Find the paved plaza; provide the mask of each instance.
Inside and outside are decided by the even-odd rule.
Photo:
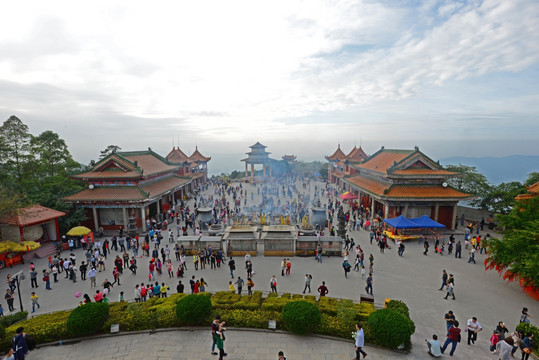
[[[494,270],[486,272],[482,264],[485,254],[476,256],[477,264],[468,264],[464,248],[462,260],[450,256],[442,256],[429,252],[428,257],[422,254],[423,246],[416,241],[408,242],[403,257],[399,257],[394,246],[382,255],[375,244],[370,245],[367,231],[352,231],[351,236],[365,250],[365,260],[371,252],[374,256],[373,290],[376,303],[382,304],[386,298],[403,300],[410,307],[410,314],[417,327],[412,339],[413,348],[411,353],[406,355],[386,350],[367,348],[370,359],[427,359],[424,338],[437,334],[442,342],[446,339],[444,315],[448,310],[453,310],[463,330],[467,319],[476,316],[483,327],[475,345],[467,345],[465,332],[453,358],[460,359],[497,359],[488,351],[490,335],[499,321],[504,321],[510,330],[514,330],[519,318],[522,307],[528,307],[535,320],[539,317],[539,307],[536,301],[524,294],[517,284],[506,284]],[[68,346],[43,348],[32,352],[32,359],[90,358],[89,352],[96,353],[91,358],[108,359],[124,358],[129,359],[148,358],[212,359],[208,348],[209,330],[165,332],[149,335],[132,335],[93,340]],[[277,275],[278,292],[302,293],[305,273],[313,274],[312,289],[314,293],[323,280],[329,288],[329,296],[357,300],[364,291],[365,284],[359,273],[353,271],[345,279],[341,257],[324,258],[321,265],[312,258],[292,257],[291,276],[280,277],[280,257],[253,257],[255,290],[268,291],[271,275]],[[286,353],[288,359],[352,359],[353,345],[344,341],[257,332],[240,332],[230,329],[227,341],[229,359],[273,359],[281,347]],[[61,273],[59,277],[60,283],[52,283],[53,291],[47,291],[40,278],[37,293],[40,297],[41,308],[34,315],[75,307],[79,300],[75,296],[77,290],[92,296],[96,289],[90,289],[89,281],[70,282]],[[206,269],[195,271],[188,257],[187,270],[182,281],[187,286],[192,275],[205,278],[208,292],[227,290],[230,275],[227,267],[216,270]],[[126,301],[132,300],[135,285],[148,279],[148,257],[138,258],[139,269],[135,277],[127,270],[121,278],[121,286],[114,286],[110,298],[116,302],[120,291],[124,291]],[[445,292],[439,291],[443,269],[455,276],[455,300],[444,300]],[[21,283],[21,293],[25,310],[30,309],[30,282],[28,278]],[[107,258],[107,271],[96,276],[99,285],[105,278],[112,279],[112,262],[116,252]],[[174,293],[178,279],[164,275],[156,280],[167,283]],[[28,264],[1,270],[3,277],[21,270],[28,271]],[[242,266],[243,258],[238,258],[236,277],[246,275]],[[45,268],[47,259],[34,259],[38,272]],[[85,259],[84,252],[80,249],[75,252],[79,262]],[[253,190],[252,185],[243,185],[248,187],[249,195]],[[261,198],[255,197],[254,203],[258,203]],[[173,259],[175,269],[179,263]],[[463,236],[456,236],[458,240],[463,240]],[[16,298],[16,310],[20,306]],[[69,252],[63,252],[68,258]]]

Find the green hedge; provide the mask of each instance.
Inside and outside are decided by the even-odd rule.
[[[390,300],[390,301],[386,303],[386,308],[392,310],[396,311],[409,318],[409,310],[406,304],[403,302],[399,300]]]
[[[201,325],[205,322],[207,317],[211,314],[212,306],[210,298],[203,295],[193,294],[182,298],[178,302],[176,307],[176,311],[177,317],[181,324],[192,325]]]
[[[108,303],[96,302],[90,302],[92,303],[85,304],[74,309],[69,316],[67,320],[67,328],[69,333],[74,336],[92,335],[101,329],[107,318],[109,311]]]
[[[410,338],[415,330],[415,325],[411,320],[400,312],[388,309],[374,311],[368,318],[368,324],[373,335],[377,342],[383,346],[391,348],[396,348],[403,344],[408,348],[410,345]]]
[[[216,314],[220,315],[222,320],[226,322],[226,326],[267,329],[269,320],[275,320],[279,329],[289,329],[281,314],[283,309],[287,304],[300,300],[317,306],[321,313],[319,326],[314,329],[315,333],[341,337],[348,339],[352,339],[351,333],[355,330],[354,323],[358,321],[362,323],[365,334],[365,339],[369,343],[382,345],[381,341],[373,336],[368,320],[370,315],[375,312],[374,306],[368,303],[356,304],[348,300],[339,300],[323,296],[321,301],[316,301],[316,297],[312,295],[293,294],[284,294],[280,297],[276,294],[271,294],[266,298],[262,298],[262,293],[257,291],[251,296],[239,296],[226,291],[214,294],[208,293],[201,293],[194,296],[210,301],[211,312],[204,321],[208,320],[207,325]],[[176,310],[180,301],[190,296],[185,294],[174,294],[166,298],[153,298],[143,303],[109,303],[108,310],[108,317],[101,327],[99,332],[108,333],[112,324],[120,324],[120,331],[136,331],[160,328],[178,327],[184,324],[177,316]],[[12,324],[6,328],[6,335],[1,339],[0,349],[8,349],[11,339],[15,334],[16,327],[23,326],[26,332],[34,336],[38,344],[76,337],[67,331],[67,320],[73,311],[62,311],[39,316]],[[16,319],[24,319],[25,314],[14,314],[18,317],[10,317],[9,321]]]
[[[305,334],[313,331],[319,326],[321,319],[320,309],[314,304],[310,302],[302,300],[290,302],[284,306],[282,313],[282,318],[290,331],[297,334]]]
[[[26,311],[19,311],[19,312],[9,315],[7,315],[0,317],[0,325],[2,325],[6,328],[20,321],[25,320],[26,320],[28,316],[28,312]]]

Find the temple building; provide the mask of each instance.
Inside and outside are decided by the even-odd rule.
[[[356,145],[349,154],[345,155],[341,149],[339,143],[337,150],[330,156],[326,156],[326,160],[330,161],[329,162],[328,171],[328,179],[330,183],[335,183],[342,187],[343,185],[343,177],[347,175],[355,174],[355,171],[352,166],[354,164],[358,164],[368,157],[368,156],[361,147],[357,148]]]
[[[384,218],[392,218],[401,215],[410,218],[426,215],[444,225],[449,229],[454,229],[458,202],[462,200],[470,199],[471,195],[459,191],[447,185],[447,179],[461,176],[457,173],[448,171],[420,151],[418,147],[413,150],[394,150],[382,148],[361,162],[349,164],[348,171],[340,177],[334,176],[337,181],[342,181],[343,188],[357,195],[360,202],[365,208],[369,208],[372,213]]]
[[[168,161],[174,164],[179,164],[181,167],[179,173],[181,175],[190,175],[195,178],[202,178],[201,181],[206,183],[207,179],[207,164],[211,159],[211,157],[205,157],[199,152],[197,147],[191,156],[187,156],[179,147],[174,147],[166,157]]]
[[[262,176],[272,176],[272,164],[273,160],[268,157],[270,153],[265,150],[267,147],[258,142],[250,147],[251,151],[247,153],[248,157],[240,161],[245,162],[245,177],[248,177],[248,165],[250,165],[250,176],[253,177],[255,176],[255,165],[260,163],[263,167],[262,172]]]
[[[286,154],[282,156],[282,158],[285,162],[290,163],[291,163],[295,162],[297,157],[294,155],[286,155]]]
[[[148,148],[148,151],[113,152],[95,164],[92,169],[84,173],[74,176],[74,178],[89,183],[87,188],[73,195],[64,198],[63,200],[85,209],[88,220],[83,224],[96,230],[100,228],[115,230],[122,226],[126,229],[129,218],[133,219],[137,228],[146,231],[148,219],[154,218],[158,222],[163,218],[163,214],[189,193],[193,192],[196,186],[204,181],[206,176],[208,158],[204,157],[196,150],[192,156],[183,161],[172,162],[164,158]],[[178,149],[172,149],[175,154],[182,151]]]

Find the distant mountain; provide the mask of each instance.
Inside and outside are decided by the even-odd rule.
[[[478,171],[486,176],[490,183],[497,185],[502,182],[508,182],[515,181],[524,182],[531,172],[539,172],[539,155],[513,155],[504,157],[482,157],[478,158],[470,157],[452,157],[439,160],[442,165],[456,165],[461,164],[469,166],[474,166]]]

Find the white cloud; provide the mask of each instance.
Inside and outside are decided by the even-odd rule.
[[[406,114],[399,111],[406,99],[426,99],[433,88],[447,89],[449,85],[490,74],[522,72],[538,64],[539,56],[536,39],[539,25],[539,3],[529,0],[491,1],[425,1],[419,8],[403,3],[366,1],[208,2],[181,2],[165,1],[154,4],[143,2],[100,1],[84,4],[68,1],[4,3],[0,9],[7,15],[0,24],[0,95],[5,101],[0,106],[0,114],[21,113],[47,124],[80,124],[129,133],[132,141],[147,146],[150,139],[182,133],[209,142],[253,141],[256,136],[275,141],[295,140],[299,133],[306,138],[356,139],[360,133],[376,136],[382,127],[387,136],[414,138],[400,125],[425,115],[409,107]],[[519,111],[516,104],[495,102],[491,115]],[[521,95],[518,107],[524,107],[534,101],[536,93]],[[97,153],[98,148],[78,148],[80,141],[74,141],[74,152]],[[323,115],[323,120],[311,124],[304,118]],[[438,113],[429,118],[434,122],[448,113]],[[389,121],[389,115],[394,119],[389,126],[377,121]],[[481,100],[481,94],[474,94],[475,100]]]

